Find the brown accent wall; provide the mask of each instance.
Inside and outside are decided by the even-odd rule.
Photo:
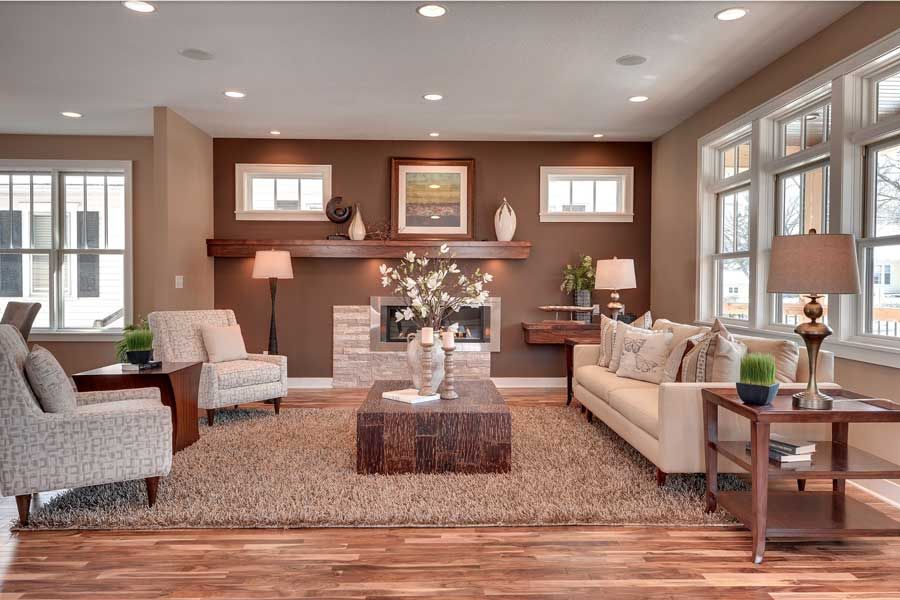
[[[502,352],[493,356],[492,375],[498,377],[556,377],[564,375],[563,352],[557,347],[527,346],[523,341],[520,322],[546,319],[536,306],[570,301],[559,290],[561,268],[581,252],[596,257],[633,257],[636,261],[638,289],[621,293],[629,311],[646,311],[650,298],[650,143],[601,143],[453,142],[226,139],[215,139],[214,148],[215,236],[221,238],[321,239],[336,229],[332,223],[235,221],[235,163],[294,163],[331,164],[333,168],[333,195],[342,195],[346,202],[359,203],[367,226],[388,219],[390,208],[390,157],[475,158],[475,239],[494,240],[493,214],[505,195],[517,214],[518,226],[515,239],[533,241],[532,257],[523,261],[475,261],[496,276],[490,292],[502,297]],[[295,279],[278,282],[279,351],[288,356],[291,377],[329,377],[331,373],[332,305],[367,305],[371,295],[390,295],[379,283],[378,270],[381,260],[337,259],[294,259]],[[636,215],[633,223],[539,223],[539,166],[634,166],[634,202]],[[268,283],[250,278],[252,259],[215,259],[215,306],[235,309],[249,349],[259,351],[266,346],[269,314]],[[602,292],[595,293],[594,301],[603,304],[607,301]]]
[[[134,303],[135,314],[146,314],[152,307],[153,281],[142,274],[152,271],[154,262],[154,250],[157,231],[139,224],[152,221],[154,215],[153,180],[153,139],[149,137],[89,136],[61,135],[24,135],[0,134],[0,159],[69,160],[130,160],[133,164],[132,199],[135,225],[133,229]],[[40,342],[51,350],[66,370],[70,373],[114,362],[114,342]]]

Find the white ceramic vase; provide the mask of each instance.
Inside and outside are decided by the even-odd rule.
[[[504,196],[503,202],[496,212],[494,218],[495,230],[496,236],[498,241],[511,241],[514,236],[517,224],[516,214],[512,208],[508,203]]]
[[[416,389],[421,389],[422,385],[422,360],[423,350],[419,340],[419,332],[410,335],[408,339],[407,358],[413,384]],[[444,352],[440,343],[436,343],[432,348],[432,389],[436,394],[444,377]]]
[[[357,204],[348,230],[348,234],[351,240],[358,241],[364,240],[366,236],[366,229],[361,214],[360,206]]]

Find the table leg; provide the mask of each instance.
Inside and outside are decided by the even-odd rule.
[[[769,463],[768,451],[770,431],[770,425],[766,423],[751,422],[752,504],[752,531],[754,562],[759,565],[763,560],[766,541],[768,477]]]
[[[718,407],[711,402],[704,400],[703,405],[704,428],[705,442],[706,472],[707,491],[706,496],[706,511],[710,513],[716,511],[718,487],[717,480],[718,471],[717,466],[718,452],[716,448],[718,441]]]
[[[573,398],[573,384],[572,386],[573,377],[574,345],[567,343],[565,344],[566,362],[567,395],[566,405],[569,406]]]
[[[842,444],[846,447],[849,441],[849,423],[832,423],[832,442]],[[845,492],[846,480],[842,479],[833,479],[833,491],[834,493],[843,495]]]

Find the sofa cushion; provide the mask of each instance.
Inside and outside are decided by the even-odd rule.
[[[664,369],[669,352],[673,335],[670,331],[649,331],[630,329],[624,333],[619,367],[616,372],[617,376],[646,381],[652,383],[660,383],[663,377]]]
[[[281,378],[281,370],[280,365],[268,362],[249,360],[237,360],[227,362],[217,363],[215,367],[220,389],[227,389],[253,385],[279,382]]]
[[[786,383],[796,382],[800,352],[798,346],[792,341],[748,336],[734,335],[735,339],[747,345],[748,352],[768,354],[774,357],[776,369],[776,381]]]
[[[698,326],[674,322],[666,319],[657,319],[652,326],[652,330],[657,331],[663,331],[670,330],[673,334],[673,344],[677,344],[689,338],[697,335],[706,333],[710,331],[710,327]]]
[[[26,358],[24,368],[28,381],[44,412],[51,413],[63,413],[75,411],[76,406],[76,394],[69,379],[64,370],[52,354],[43,347],[35,345]]]
[[[685,355],[682,365],[682,382],[734,382],[738,380],[740,369],[740,359],[746,354],[747,348],[730,334],[722,323],[717,319],[710,332],[697,342],[694,348]]]
[[[659,440],[659,389],[657,385],[650,388],[620,388],[612,391],[608,402],[612,408],[618,412],[630,422],[655,438]]]
[[[588,365],[576,369],[574,374],[577,382],[590,392],[608,403],[610,394],[613,390],[638,388],[645,389],[655,389],[659,387],[655,384],[617,376],[606,368],[593,365]]]

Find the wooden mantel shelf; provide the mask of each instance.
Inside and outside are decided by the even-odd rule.
[[[400,258],[410,250],[420,254],[436,256],[441,245],[447,244],[457,259],[525,259],[529,257],[531,249],[531,242],[523,241],[500,242],[496,241],[381,241],[371,240],[361,241],[339,240],[207,239],[207,255],[213,257],[249,258],[254,257],[257,250],[266,250],[270,249],[290,251],[292,257],[311,258]]]

